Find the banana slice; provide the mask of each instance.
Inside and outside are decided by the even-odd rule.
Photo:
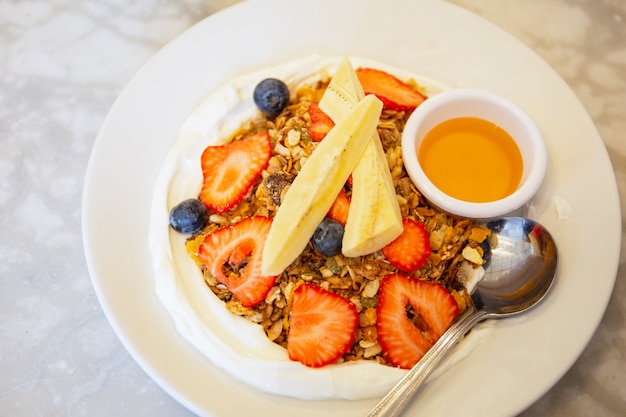
[[[376,130],[352,173],[352,197],[342,244],[342,253],[349,258],[369,254],[381,249],[400,235],[403,229],[400,209],[386,157]],[[363,89],[349,60],[345,58],[338,68],[319,104],[320,108],[330,116],[336,123],[345,117],[364,95]]]
[[[331,130],[307,160],[287,192],[274,218],[263,249],[262,275],[278,275],[297,258],[304,249],[318,225],[324,218],[336,197],[359,160],[376,129],[382,109],[382,102],[371,94],[364,98],[338,123]]]

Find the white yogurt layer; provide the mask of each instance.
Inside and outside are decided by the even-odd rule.
[[[334,72],[342,58],[312,56],[234,79],[212,93],[196,108],[183,125],[178,138],[165,160],[156,183],[152,205],[149,241],[152,256],[157,296],[172,317],[179,332],[215,365],[234,377],[258,389],[269,393],[303,399],[362,399],[383,396],[407,371],[364,360],[311,369],[289,359],[286,350],[269,340],[261,326],[231,313],[204,282],[201,272],[185,250],[185,236],[174,231],[169,227],[169,212],[177,204],[187,198],[197,198],[203,181],[199,156],[207,146],[223,144],[243,122],[259,115],[251,96],[258,81],[270,77],[283,79],[293,92],[302,84],[309,83]],[[428,96],[442,90],[443,86],[413,74],[380,63],[350,57],[353,66],[370,66],[388,71],[403,79],[413,78],[425,88]],[[468,355],[485,335],[488,325],[480,330],[474,329],[471,336],[454,352],[440,372]]]

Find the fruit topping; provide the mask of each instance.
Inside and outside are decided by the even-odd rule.
[[[270,218],[259,216],[253,216],[245,219],[238,223],[219,229],[211,234],[207,235],[199,250],[198,256],[207,268],[209,273],[219,282],[226,285],[235,298],[245,307],[254,307],[263,301],[276,280],[276,276],[266,276],[261,273],[261,258],[264,244],[272,222]]]
[[[261,81],[255,88],[253,92],[253,100],[257,107],[263,112],[272,116],[276,116],[282,112],[289,102],[290,96],[289,90],[287,86],[283,81],[273,78],[268,78]]]
[[[294,290],[292,308],[289,320],[289,330],[287,338],[287,350],[290,359],[298,361],[309,367],[320,367],[333,362],[349,351],[354,340],[359,318],[355,305],[347,299],[314,285],[308,284],[302,284]]]
[[[342,224],[330,218],[325,218],[318,226],[311,238],[311,242],[314,248],[323,255],[328,256],[334,256],[341,253],[342,241],[344,233],[344,228]]]
[[[270,137],[267,132],[256,134],[242,140],[237,140],[224,145],[207,147],[202,154],[201,163],[204,179],[199,199],[210,209],[220,214],[228,211],[237,205],[242,200],[262,171],[266,168],[272,152]]]
[[[383,71],[366,68],[355,70],[346,58],[330,80],[296,90],[290,102],[288,87],[281,81],[267,78],[256,87],[254,101],[264,113],[236,132],[237,138],[227,145],[206,148],[202,155],[203,185],[198,199],[181,202],[170,214],[171,228],[195,235],[187,241],[187,251],[200,266],[206,282],[229,311],[262,326],[269,340],[287,349],[289,358],[309,367],[363,359],[410,369],[432,346],[470,300],[466,292],[458,292],[463,285],[462,269],[471,262],[481,265],[488,257],[488,241],[484,229],[473,231],[471,221],[445,215],[425,203],[402,168],[401,133],[410,112],[424,100],[418,89]],[[274,100],[270,93],[281,90],[282,100]],[[257,132],[272,128],[272,135]],[[459,239],[472,241],[461,246]]]
[[[430,256],[432,251],[430,245],[428,233],[423,223],[407,218],[403,219],[403,231],[396,239],[382,249],[383,253],[389,262],[398,269],[405,272],[413,272],[424,266]]]
[[[351,257],[358,257],[376,252],[395,239],[402,231],[402,218],[400,208],[388,162],[377,131],[370,140],[352,174],[352,194],[349,209],[349,215],[343,223],[345,228],[342,250],[344,256]],[[319,106],[334,120],[341,120],[359,100],[365,96],[355,71],[348,59],[343,59],[320,101]]]
[[[169,222],[171,227],[178,232],[185,234],[195,234],[202,230],[206,225],[208,221],[209,215],[207,208],[199,199],[191,198],[181,202],[170,211]]]
[[[350,208],[350,200],[347,196],[346,192],[344,188],[342,188],[326,216],[340,223],[345,227],[349,212]]]
[[[335,124],[331,118],[323,111],[319,107],[318,103],[312,102],[308,107],[308,112],[310,116],[311,120],[311,124],[309,128],[309,134],[312,140],[317,142],[322,140],[326,135],[334,126]]]
[[[459,312],[459,308],[453,296],[441,285],[427,282],[401,274],[392,274],[385,277],[380,284],[379,297],[377,309],[377,325],[378,339],[387,360],[395,366],[406,369],[410,368],[416,364],[448,328]]]
[[[360,68],[356,70],[358,78],[366,94],[375,94],[384,104],[385,109],[401,111],[408,111],[413,110],[427,98],[417,90],[394,76],[384,71],[371,68]]]
[[[375,131],[382,111],[382,103],[375,96],[371,95],[361,100],[346,117],[341,120],[317,146],[300,170],[293,183],[285,193],[284,198],[275,215],[263,252],[263,273],[270,275],[277,275],[283,272],[302,252],[307,246],[317,227],[325,217],[339,192],[343,187]]]

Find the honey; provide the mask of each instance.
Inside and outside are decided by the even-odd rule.
[[[443,192],[457,199],[476,203],[496,201],[513,193],[520,184],[523,171],[523,162],[521,153],[514,139],[502,128],[484,119],[472,117],[462,117],[448,120],[436,126],[426,134],[418,149],[418,160],[423,170],[432,183]]]

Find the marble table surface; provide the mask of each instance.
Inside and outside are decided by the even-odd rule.
[[[0,374],[0,415],[8,417],[29,416],[187,416],[192,415],[149,378],[121,345],[101,310],[89,278],[81,241],[81,189],[92,145],[110,106],[131,77],[158,49],[199,20],[232,4],[232,0],[196,0],[127,2],[118,0],[58,0],[40,1],[0,0],[0,210]],[[622,208],[626,205],[626,2],[617,0],[451,0],[497,24],[531,47],[563,77],[589,112],[606,144],[619,186]],[[520,415],[525,416],[626,416],[626,252],[622,249],[615,289],[602,322],[578,361],[550,391]],[[602,244],[600,236],[590,245]]]

